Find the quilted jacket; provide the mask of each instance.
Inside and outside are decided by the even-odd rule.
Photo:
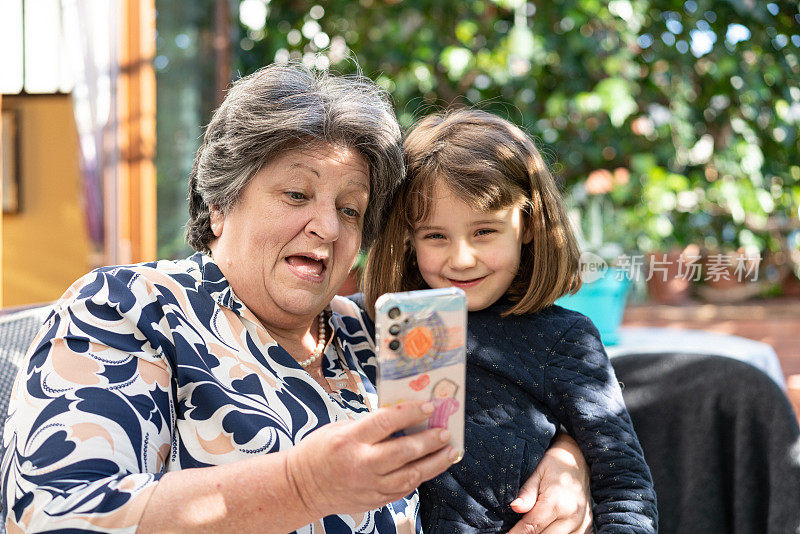
[[[622,398],[620,388],[596,329],[589,318],[554,305],[534,314],[500,317],[500,313],[510,307],[510,302],[502,300],[488,309],[468,314],[465,452],[463,460],[420,488],[423,530],[430,533],[479,532],[506,532],[521,518],[508,507],[518,494],[521,484],[529,478],[561,425],[578,443],[590,467],[590,480],[595,527],[599,533],[652,533],[657,531],[656,497],[651,476]]]

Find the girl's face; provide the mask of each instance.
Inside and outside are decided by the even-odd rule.
[[[414,230],[413,241],[421,276],[431,288],[458,287],[465,290],[469,311],[481,310],[493,304],[506,293],[518,272],[522,245],[529,242],[532,237],[525,235],[523,213],[518,205],[490,212],[476,211],[460,199],[445,186],[437,185],[434,190],[428,219],[420,222]]]

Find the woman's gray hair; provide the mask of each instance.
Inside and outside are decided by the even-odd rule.
[[[196,156],[189,180],[189,217],[186,234],[188,243],[196,250],[206,252],[215,237],[210,228],[210,210],[213,206],[224,215],[235,205],[243,189],[260,169],[283,151],[319,142],[356,149],[370,166],[370,199],[364,218],[362,248],[367,248],[375,238],[388,200],[404,177],[400,128],[387,93],[369,79],[360,75],[342,76],[310,70],[299,64],[271,64],[233,83],[224,101],[213,115]]]

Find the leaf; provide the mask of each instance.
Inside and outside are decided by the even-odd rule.
[[[628,117],[637,111],[638,107],[631,94],[630,85],[628,81],[621,78],[606,78],[598,83],[595,88],[594,93],[599,96],[602,102],[602,107],[607,113],[612,124],[616,127],[620,127]]]
[[[454,81],[461,79],[473,61],[473,55],[471,51],[462,47],[451,46],[444,49],[440,57],[440,62],[446,68],[449,78]]]

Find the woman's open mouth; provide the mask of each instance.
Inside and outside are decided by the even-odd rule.
[[[454,286],[463,289],[467,289],[476,286],[486,278],[484,275],[483,277],[466,280],[462,280],[448,279],[449,282]]]
[[[324,274],[326,270],[326,260],[321,258],[316,258],[303,255],[288,256],[285,260],[291,271],[301,279],[314,282],[320,282],[325,279]]]

